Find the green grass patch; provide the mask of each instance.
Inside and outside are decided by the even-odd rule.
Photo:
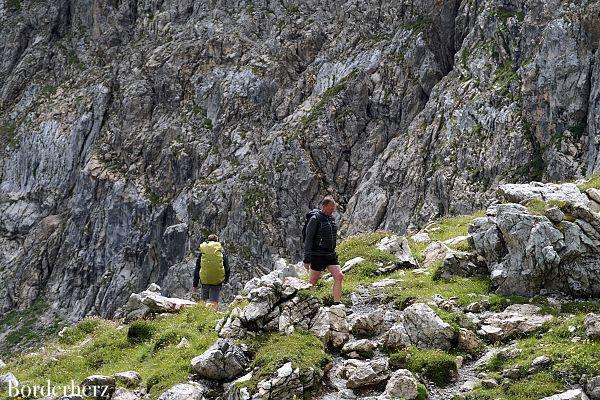
[[[443,241],[460,236],[464,236],[468,234],[468,228],[474,219],[485,216],[485,211],[478,211],[469,215],[464,215],[442,218],[442,219],[426,229],[427,232],[433,241]]]
[[[0,354],[11,356],[41,343],[45,338],[55,334],[61,329],[62,320],[56,318],[53,324],[43,324],[39,322],[39,318],[48,310],[48,306],[44,299],[38,298],[31,306],[23,310],[14,310],[7,313],[0,321],[0,331],[11,330],[0,344]]]
[[[587,181],[583,183],[578,185],[578,187],[581,191],[585,191],[588,189],[600,189],[600,173],[598,173],[590,176],[590,177]]]
[[[156,331],[156,326],[152,322],[144,320],[138,320],[131,323],[128,328],[127,333],[127,339],[130,343],[134,344],[138,344],[143,343],[150,340],[154,335]]]
[[[416,373],[421,374],[437,385],[440,386],[446,386],[453,381],[457,374],[457,370],[456,357],[440,350],[435,350],[419,349],[415,347],[410,348],[393,353],[390,357],[390,366],[395,369],[404,368]]]
[[[44,384],[48,379],[58,385],[67,384],[73,379],[77,382],[92,374],[112,375],[117,372],[132,370],[139,372],[148,387],[151,399],[156,399],[163,391],[177,383],[187,380],[190,370],[190,360],[205,351],[218,338],[213,328],[221,315],[201,305],[183,310],[177,315],[157,317],[156,319],[134,324],[136,333],[133,337],[128,326],[120,326],[115,323],[100,319],[93,320],[87,319],[65,332],[63,338],[57,341],[47,343],[42,352],[14,357],[7,367],[22,383],[35,384]],[[176,337],[187,337],[191,347],[178,349],[174,346]],[[87,337],[88,341],[82,341]]]
[[[297,331],[290,335],[276,334],[258,336],[247,343],[250,348],[255,354],[252,367],[257,369],[257,372],[253,374],[252,380],[242,383],[243,387],[248,387],[251,392],[255,391],[257,383],[269,377],[281,367],[288,362],[292,363],[293,368],[299,368],[301,373],[307,371],[311,368],[318,369],[322,371],[328,363],[332,361],[331,356],[326,353],[322,341],[312,334],[299,331]]]
[[[68,328],[63,332],[62,336],[58,339],[59,343],[67,345],[72,345],[80,342],[86,338],[89,335],[95,332],[95,331],[100,325],[102,320],[98,318],[86,318],[80,322],[76,325]]]
[[[12,148],[16,147],[18,143],[18,138],[16,132],[16,124],[12,121],[5,121],[0,124],[0,140],[5,144]]]
[[[574,342],[570,339],[576,336],[585,337],[583,323],[585,312],[575,316],[563,316],[548,324],[547,330],[543,333],[518,340],[517,345],[522,351],[516,358],[510,359],[500,354],[495,356],[486,364],[485,369],[489,371],[498,372],[508,368],[516,368],[526,372],[534,359],[542,355],[549,356],[553,364],[546,370],[492,389],[478,388],[468,399],[485,399],[524,400],[549,396],[562,391],[570,381],[578,381],[582,375],[593,376],[600,374],[600,343],[594,342]]]
[[[454,277],[448,280],[435,280],[432,273],[427,274],[417,273],[411,271],[407,271],[396,277],[400,282],[396,285],[386,289],[386,294],[394,301],[397,306],[403,305],[408,298],[415,298],[419,300],[430,300],[434,294],[438,294],[447,299],[452,297],[456,297],[459,304],[464,306],[470,303],[487,297],[490,289],[490,280],[481,278],[472,278]]]

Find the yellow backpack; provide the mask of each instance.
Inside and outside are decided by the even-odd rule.
[[[223,262],[223,255],[221,242],[209,241],[200,244],[199,248],[202,255],[200,270],[200,280],[202,284],[213,285],[221,284],[225,278],[225,270]]]

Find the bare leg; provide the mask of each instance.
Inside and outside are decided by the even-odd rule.
[[[311,269],[310,271],[309,282],[312,286],[315,286],[320,278],[322,274],[323,273],[319,271],[315,271]]]
[[[327,267],[333,278],[334,282],[333,287],[333,298],[334,302],[340,302],[342,295],[342,286],[344,275],[339,265],[331,265]]]
[[[206,303],[207,307],[211,308],[215,311],[218,311],[218,305],[219,307],[218,301],[209,301]]]

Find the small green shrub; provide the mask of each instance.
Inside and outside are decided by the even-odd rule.
[[[75,325],[75,326],[67,328],[63,333],[62,337],[59,340],[60,343],[72,345],[81,341],[94,332],[99,325],[101,320],[97,318],[87,318]]]
[[[182,340],[182,335],[176,330],[168,330],[160,334],[153,347],[154,351],[158,351],[168,346],[177,344]]]
[[[156,329],[154,325],[147,321],[143,320],[139,320],[131,323],[128,328],[127,335],[127,340],[132,344],[138,344],[146,342],[152,339],[155,333]]]
[[[297,331],[290,335],[277,334],[265,335],[255,338],[248,343],[251,350],[255,351],[255,355],[252,367],[258,370],[253,376],[252,380],[243,383],[244,386],[249,387],[251,391],[255,389],[257,383],[261,380],[268,377],[287,362],[291,362],[294,368],[298,368],[302,371],[308,371],[310,368],[323,369],[332,359],[330,355],[326,353],[322,341],[315,336],[305,332]]]
[[[412,347],[405,350],[398,351],[390,356],[390,366],[394,369],[405,368],[415,373],[422,374],[438,386],[446,386],[454,380],[458,372],[455,356],[444,352],[440,350],[429,350]]]

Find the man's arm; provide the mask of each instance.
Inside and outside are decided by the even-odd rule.
[[[316,217],[311,217],[307,225],[306,232],[304,247],[304,263],[310,263],[310,258],[313,248],[314,237],[316,233],[317,225],[318,225]]]
[[[193,276],[193,288],[197,288],[199,283],[199,279],[202,253],[200,253],[196,261],[196,264]]]
[[[229,267],[228,259],[226,254],[223,254],[223,262],[225,273],[224,283],[226,283],[229,281],[230,275],[230,265]]]

